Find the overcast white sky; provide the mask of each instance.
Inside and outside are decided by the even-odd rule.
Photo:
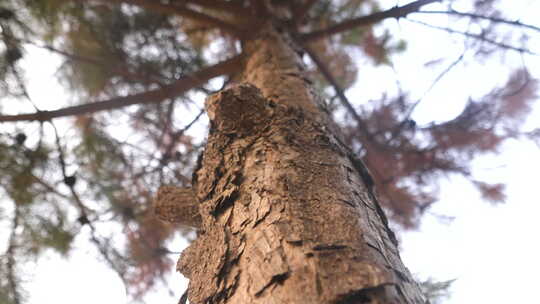
[[[540,230],[540,189],[538,182],[540,167],[540,149],[533,142],[513,141],[506,144],[501,154],[497,156],[489,155],[475,161],[475,174],[487,182],[503,182],[507,184],[508,202],[503,205],[492,206],[481,200],[477,191],[465,179],[454,177],[441,181],[440,200],[429,213],[453,216],[455,220],[445,223],[432,214],[425,215],[419,231],[402,234],[402,257],[410,270],[423,278],[430,277],[441,280],[455,279],[450,300],[443,302],[448,304],[467,303],[536,303],[537,299],[540,247],[538,234]],[[96,251],[84,241],[81,235],[75,245],[77,249],[68,260],[61,259],[55,254],[49,254],[27,269],[29,284],[29,303],[79,303],[126,303],[127,299],[121,282],[105,264],[98,261]],[[413,117],[420,123],[452,118],[460,111],[470,94],[482,94],[505,79],[505,65],[497,61],[486,65],[460,66],[447,76],[425,99]],[[386,22],[395,28],[409,44],[409,52],[396,63],[395,67],[404,87],[414,89],[414,94],[421,96],[442,67],[430,71],[422,66],[425,62],[438,56],[456,58],[460,55],[462,46],[454,42],[445,33],[426,29],[405,21],[398,25],[393,21]],[[43,56],[43,52],[34,50],[25,63],[36,68],[29,77],[31,81],[30,92],[38,104],[50,100],[53,108],[67,98],[61,89],[55,86],[51,75],[54,71],[55,59]],[[395,91],[395,79],[388,69],[361,67],[358,84],[347,95],[356,103],[378,98],[375,88],[385,87]],[[540,10],[540,1],[515,0],[507,2],[517,18],[540,26],[537,15]],[[176,293],[172,297],[165,288],[149,296],[148,303],[176,303],[187,283],[178,274],[171,276],[170,287]],[[540,61],[538,57],[526,56],[526,63],[533,77],[540,78]],[[536,104],[536,110],[527,122],[527,129],[540,128],[540,104]],[[508,60],[513,63],[522,60],[515,53]],[[186,245],[183,241],[173,247],[179,250]],[[535,49],[540,53],[540,45],[537,40]]]

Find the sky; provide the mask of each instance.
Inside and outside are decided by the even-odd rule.
[[[425,216],[419,229],[401,234],[401,255],[407,267],[421,279],[431,277],[438,280],[456,280],[451,289],[451,298],[442,303],[448,304],[467,303],[536,303],[538,276],[540,272],[540,243],[537,235],[540,230],[540,188],[538,182],[540,167],[540,147],[529,141],[512,141],[505,144],[499,155],[485,155],[474,162],[474,175],[491,183],[502,182],[507,185],[507,200],[505,204],[491,205],[482,200],[476,189],[464,179],[454,176],[441,180],[439,201]],[[25,269],[27,273],[29,304],[48,303],[128,303],[122,282],[98,257],[96,250],[87,243],[84,236],[79,236],[75,243],[76,251],[66,260],[51,252]],[[376,86],[396,90],[395,77],[387,77],[393,73],[397,74],[403,86],[409,88],[420,98],[443,67],[428,69],[423,67],[424,63],[439,53],[441,57],[458,58],[463,48],[443,32],[429,30],[405,21],[388,21],[387,25],[409,42],[408,54],[397,59],[394,69],[362,67],[356,84],[347,94],[350,100],[361,103],[378,98]],[[450,119],[460,112],[470,95],[480,96],[495,85],[504,82],[508,66],[496,61],[491,63],[457,67],[426,95],[414,114],[414,119],[420,124]],[[38,67],[30,74],[30,94],[40,101],[47,100],[54,105],[56,100],[68,99],[62,89],[54,84],[53,75],[56,62],[41,51],[33,50],[25,64]],[[146,297],[148,303],[175,303],[186,288],[186,280],[176,273],[170,277],[169,288],[175,292],[171,296],[166,287]],[[508,8],[524,22],[538,23],[536,13],[540,11],[540,1],[514,0]],[[540,59],[527,55],[526,64],[533,77],[540,78]],[[525,125],[528,130],[540,127],[540,102]],[[188,245],[185,240],[177,239],[172,248],[179,251]],[[508,63],[520,61],[521,57],[514,54],[507,58]],[[438,215],[453,217],[450,221],[441,220]],[[429,21],[445,23],[445,18],[433,17],[438,19]],[[540,53],[540,41],[535,48]]]

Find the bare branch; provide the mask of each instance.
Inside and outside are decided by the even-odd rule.
[[[32,181],[41,185],[45,188],[45,190],[49,192],[49,193],[53,193],[65,199],[66,199],[70,198],[68,196],[64,194],[59,192],[59,191],[49,184],[42,179],[31,173],[30,174],[31,179],[32,177]]]
[[[409,120],[411,115],[414,110],[425,97],[437,84],[441,79],[445,76],[456,66],[462,61],[465,55],[466,51],[466,49],[462,54],[437,76],[430,86],[416,102],[412,104],[404,118],[400,126],[402,126],[407,122],[405,121]]]
[[[530,24],[526,24],[519,21],[512,21],[505,19],[496,17],[488,16],[481,15],[472,13],[461,12],[454,10],[447,11],[417,11],[412,13],[419,14],[442,14],[459,16],[472,18],[473,19],[478,19],[487,20],[491,21],[495,23],[502,23],[514,26],[526,28],[534,30],[540,32],[540,27],[535,26]]]
[[[356,111],[345,95],[343,90],[335,79],[326,65],[323,61],[309,45],[303,44],[302,46],[306,52],[308,54],[319,70],[327,80],[333,87],[340,100],[343,105],[352,116],[358,125],[358,129],[362,132],[364,138],[369,138],[367,126],[360,116]]]
[[[74,54],[61,50],[49,45],[41,45],[28,41],[20,40],[21,42],[32,45],[38,48],[44,49],[49,51],[60,55],[71,61],[76,61],[85,63],[95,65],[108,70],[115,74],[123,77],[129,80],[133,81],[137,81],[146,84],[153,84],[151,83],[160,84],[164,79],[159,79],[159,76],[149,75],[141,75],[130,71],[129,67],[121,66],[120,65],[112,66],[108,64],[97,59]]]
[[[525,53],[527,54],[539,56],[540,54],[536,53],[524,48],[517,47],[501,42],[496,41],[486,37],[484,35],[465,32],[460,31],[449,28],[433,25],[420,21],[406,18],[407,21],[414,23],[420,24],[425,26],[431,28],[448,32],[448,33],[457,34],[467,37],[472,38],[506,49],[516,51],[520,53]]]
[[[200,118],[205,112],[204,108],[200,110],[200,111],[193,120],[180,130],[176,131],[171,134],[171,138],[169,143],[165,149],[165,152],[160,160],[160,163],[163,163],[167,161],[166,156],[170,157],[171,152],[174,147],[177,143],[177,140],[184,135],[184,133],[190,129]]]
[[[208,68],[206,68],[191,75],[184,76],[172,84],[163,86],[159,89],[152,90],[145,92],[128,96],[112,98],[108,100],[64,108],[62,109],[50,111],[40,111],[30,114],[10,115],[0,116],[0,122],[29,121],[47,121],[55,118],[69,116],[87,114],[100,111],[116,109],[135,104],[150,103],[157,103],[169,98],[176,97],[189,90],[203,85],[212,78],[231,73],[240,69],[242,56],[238,55]]]
[[[121,76],[131,81],[136,81],[145,84],[154,84],[152,83],[160,84],[164,79],[158,75],[141,75],[133,72],[127,67],[119,64],[112,66],[108,63],[101,61],[97,59],[70,53],[66,51],[56,48],[54,46],[43,44],[39,44],[26,39],[15,38],[12,34],[0,33],[0,35],[5,36],[20,43],[29,45],[55,53],[64,57],[69,60],[90,64],[98,66],[115,74],[116,75]],[[15,74],[22,86],[22,83],[19,79],[19,77],[14,68],[13,69]],[[27,99],[30,99],[27,93],[23,93]],[[24,91],[27,91],[23,88],[20,88]]]
[[[98,250],[109,265],[119,276],[126,286],[125,271],[121,268],[115,262],[113,257],[111,257],[111,253],[115,255],[117,258],[121,256],[106,242],[104,243],[98,238],[96,227],[89,217],[89,214],[95,212],[85,205],[76,191],[73,184],[68,184],[66,183],[72,195],[74,204],[78,208],[80,215],[79,219],[83,219],[80,224],[85,224],[89,226],[90,230],[90,241],[95,244]],[[59,154],[59,160],[64,181],[65,182],[67,177],[66,173],[64,152],[62,147],[57,129],[53,122],[50,122],[54,130],[56,147]]]
[[[466,49],[461,55],[439,74],[431,84],[429,88],[425,91],[421,97],[417,100],[408,108],[406,113],[403,117],[400,123],[396,124],[393,128],[391,136],[386,142],[390,142],[396,139],[400,134],[404,130],[407,128],[407,124],[411,121],[410,117],[416,108],[433,88],[438,84],[441,80],[445,76],[456,66],[462,61],[466,53]],[[382,130],[374,135],[378,135],[383,132],[385,132],[388,130]]]
[[[442,2],[442,0],[418,0],[403,6],[396,6],[388,10],[357,18],[347,20],[324,29],[300,35],[300,39],[303,41],[309,41],[326,37],[335,34],[350,30],[354,28],[373,24],[387,18],[397,18],[404,17],[409,14],[417,11],[422,7],[429,4],[437,2]]]

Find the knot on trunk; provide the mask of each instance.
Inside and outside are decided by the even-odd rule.
[[[169,222],[183,225],[195,228],[200,228],[202,221],[199,211],[198,201],[195,196],[191,188],[182,188],[171,186],[161,186],[159,189],[153,205],[154,212],[159,219]]]
[[[206,101],[206,109],[212,124],[212,129],[226,135],[235,135],[241,137],[251,134],[255,134],[265,128],[270,120],[273,112],[273,104],[264,98],[260,90],[252,84],[247,83],[243,83],[231,87],[209,97]]]

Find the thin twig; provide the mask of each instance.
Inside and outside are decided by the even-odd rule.
[[[205,111],[206,110],[202,109],[200,111],[193,120],[180,130],[176,131],[177,132],[172,133],[169,145],[166,148],[166,150],[165,155],[169,154],[171,150],[174,146],[176,144],[176,140],[177,140],[196,123],[205,112]]]
[[[90,227],[90,239],[96,246],[98,250],[113,270],[115,270],[124,283],[125,285],[125,272],[117,266],[107,250],[111,246],[108,244],[104,245],[97,236],[97,230],[93,222],[89,218],[89,212],[95,213],[94,211],[87,207],[82,201],[80,197],[76,191],[73,184],[68,184],[66,183],[71,193],[75,203],[80,213],[80,217],[87,220],[83,223]],[[59,154],[59,158],[62,174],[64,181],[68,178],[65,166],[66,166],[64,154],[60,141],[60,138],[56,127],[53,122],[50,122],[53,128],[55,135],[56,141],[56,146]],[[118,254],[115,255],[119,256]]]
[[[343,90],[339,84],[335,79],[323,61],[309,45],[303,43],[302,47],[310,57],[315,64],[319,70],[331,85],[334,89],[342,104],[352,116],[357,123],[359,130],[363,133],[364,137],[368,138],[370,137],[368,132],[367,125],[356,111],[345,95]]]
[[[424,93],[408,110],[408,112],[405,119],[404,118],[404,122],[409,119],[412,114],[412,113],[417,106],[427,95],[436,85],[439,81],[453,69],[458,63],[462,61],[465,55],[466,51],[465,51],[454,61],[444,70],[440,73],[432,83],[430,86]]]
[[[61,55],[69,60],[82,62],[98,66],[102,68],[107,69],[118,75],[122,76],[128,79],[133,81],[137,81],[141,82],[145,84],[155,83],[160,84],[163,79],[159,79],[155,76],[142,76],[131,72],[129,68],[124,67],[112,66],[108,63],[101,61],[97,59],[74,54],[61,50],[49,45],[40,45],[30,41],[19,40],[23,43],[29,44],[35,47],[47,50],[57,54]]]
[[[420,24],[430,28],[445,31],[452,34],[458,34],[467,37],[476,39],[506,49],[515,51],[521,53],[526,53],[532,55],[539,56],[540,54],[536,53],[524,48],[517,47],[500,42],[487,38],[483,35],[460,31],[449,28],[432,25],[421,21],[406,18],[404,19],[410,22]]]
[[[14,76],[19,87],[22,92],[22,94],[33,107],[36,111],[40,111],[39,110],[30,97],[27,89],[22,78],[17,70],[16,63],[8,59],[8,66]],[[1,35],[3,40],[6,45],[14,44],[14,41],[19,41],[13,34],[9,26],[7,26],[0,24]]]
[[[123,97],[118,97],[102,101],[74,106],[51,111],[38,111],[34,113],[15,115],[8,115],[0,116],[0,122],[29,121],[48,121],[60,117],[88,114],[100,111],[116,109],[136,104],[151,103],[157,103],[170,98],[176,97],[193,88],[204,85],[210,79],[226,74],[232,73],[240,69],[242,56],[237,54],[237,56],[201,70],[191,75],[184,76],[172,84],[165,85],[161,88]]]
[[[488,16],[481,15],[472,13],[461,12],[454,10],[450,10],[448,11],[417,11],[412,13],[419,14],[440,14],[453,15],[472,18],[473,19],[477,19],[488,20],[497,23],[502,23],[519,27],[522,27],[534,30],[540,32],[540,27],[535,26],[530,24],[526,24],[519,21],[512,21],[505,19],[496,17]]]
[[[47,183],[42,179],[38,177],[33,174],[30,174],[30,175],[34,182],[35,182],[41,185],[48,191],[51,193],[53,193],[65,199],[69,199],[69,196],[65,195],[66,194],[61,193],[52,186]]]
[[[465,55],[466,49],[462,54],[437,76],[430,86],[419,99],[412,104],[407,110],[407,113],[403,117],[400,123],[399,123],[393,127],[391,138],[386,141],[391,142],[396,139],[406,125],[410,121],[410,117],[411,117],[414,110],[427,95],[445,75],[447,75],[458,63],[462,61]],[[374,135],[377,135],[381,133],[386,132],[387,130],[382,130]]]

